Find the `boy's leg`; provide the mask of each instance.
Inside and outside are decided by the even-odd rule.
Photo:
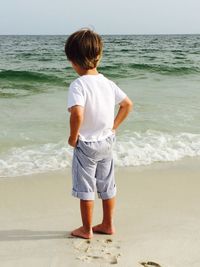
[[[85,238],[92,238],[93,234],[92,229],[92,221],[93,209],[95,193],[95,187],[96,180],[95,175],[97,162],[91,157],[92,155],[91,150],[94,151],[89,147],[93,144],[90,142],[86,142],[79,140],[75,149],[74,150],[72,165],[72,180],[73,184],[72,195],[80,199],[80,208],[82,220],[83,225],[77,229],[76,229],[70,233],[74,236]]]
[[[116,187],[114,173],[114,164],[113,159],[111,154],[111,157],[105,158],[98,162],[97,167],[96,174],[97,184],[96,182],[98,195],[102,200],[103,212],[103,218],[102,223],[97,225],[93,227],[93,232],[95,232],[107,234],[114,234],[115,232],[115,228],[113,222],[113,217],[115,208],[116,194]],[[107,139],[110,143],[111,147],[109,148],[112,148],[112,143],[111,139]]]
[[[81,228],[76,229],[70,233],[74,236],[76,236],[88,239],[92,238],[93,234],[92,229],[92,219],[93,211],[94,201],[92,200],[80,200],[80,207],[82,220],[83,226],[79,227]]]
[[[115,232],[115,228],[113,224],[113,215],[115,207],[115,202],[116,200],[114,196],[113,198],[109,199],[102,200],[103,212],[103,218],[102,223],[93,227],[93,232],[95,232],[107,234],[114,234]]]

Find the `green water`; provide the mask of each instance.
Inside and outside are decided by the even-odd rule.
[[[117,132],[118,141],[115,150],[115,160],[117,165],[126,166],[144,165],[159,161],[177,160],[185,156],[200,156],[200,35],[195,35],[115,36],[103,36],[104,44],[104,55],[99,67],[100,72],[117,83],[128,95],[134,101],[134,110]],[[68,87],[71,81],[78,77],[67,60],[64,51],[64,46],[67,36],[0,36],[0,53],[1,57],[0,76],[0,176],[19,175],[20,171],[25,174],[62,168],[70,166],[72,150],[67,144],[69,129],[68,123],[69,115],[66,109]]]

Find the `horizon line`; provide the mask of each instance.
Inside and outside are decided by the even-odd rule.
[[[128,36],[133,35],[200,35],[200,33],[122,33],[124,34],[118,33],[115,33],[111,34],[98,34],[104,36],[112,35],[116,36],[117,35],[130,35]],[[0,34],[0,36],[67,36],[71,34],[71,33],[69,34]]]

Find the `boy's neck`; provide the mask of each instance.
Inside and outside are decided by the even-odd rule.
[[[81,68],[79,65],[71,61],[72,66],[77,73],[81,76],[86,75],[97,75],[99,74],[97,70],[97,65],[95,68],[86,70],[86,69]]]
[[[98,75],[99,74],[96,68],[92,69],[86,70],[80,70],[79,74],[80,76],[85,75]]]

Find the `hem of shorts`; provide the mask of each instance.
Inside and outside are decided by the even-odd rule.
[[[72,190],[72,196],[73,196],[80,199],[85,200],[94,200],[95,198],[95,193],[93,192],[78,192],[74,190]]]
[[[112,197],[116,196],[117,190],[116,185],[113,190],[106,192],[97,192],[99,198],[104,200],[114,198]]]

